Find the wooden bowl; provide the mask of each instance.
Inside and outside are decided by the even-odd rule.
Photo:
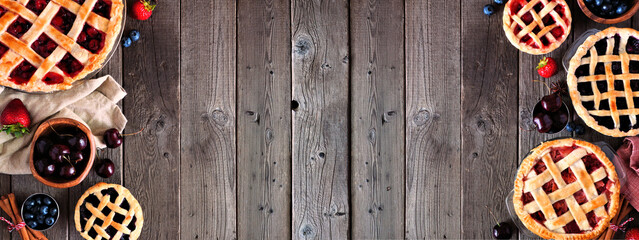
[[[36,179],[48,186],[56,188],[69,188],[77,185],[83,181],[87,177],[91,170],[93,165],[96,153],[95,144],[91,130],[89,129],[83,124],[75,120],[67,118],[54,118],[46,121],[41,124],[34,133],[32,142],[30,148],[30,155],[29,159],[31,172]],[[84,160],[86,163],[84,170],[74,179],[68,180],[64,180],[51,177],[45,177],[40,175],[36,170],[34,164],[34,158],[35,146],[38,139],[43,136],[46,136],[53,133],[53,129],[62,129],[70,127],[77,128],[85,134],[86,134],[88,143],[86,151],[90,151],[89,158]]]
[[[588,8],[584,2],[584,0],[577,0],[578,4],[581,9],[585,15],[594,21],[599,23],[608,24],[614,24],[625,21],[632,17],[639,9],[639,0],[629,0],[629,8],[626,13],[616,18],[608,19],[600,17],[591,12]]]

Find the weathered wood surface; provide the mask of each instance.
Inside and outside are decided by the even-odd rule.
[[[347,0],[322,1],[293,0],[291,4],[292,64],[292,96],[294,103],[292,117],[292,235],[293,239],[343,239],[349,237],[349,220],[350,214],[348,189],[349,145],[348,129],[349,107],[348,101],[349,77],[348,12],[348,4]]]
[[[238,188],[237,217],[238,239],[291,239],[291,233],[291,71],[290,0],[256,1],[244,0],[238,2],[238,29],[244,29],[237,32],[237,77],[237,107],[238,111],[237,130]]]
[[[352,238],[357,239],[404,239],[404,143],[404,117],[404,23],[403,19],[404,11],[403,1],[380,1],[358,0],[350,2],[350,20],[351,46],[358,46],[351,49],[350,71],[351,93],[350,101],[351,111],[351,183],[350,194],[353,204],[351,208],[351,220]]]

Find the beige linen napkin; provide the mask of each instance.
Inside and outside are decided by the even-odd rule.
[[[7,88],[0,88],[0,112],[11,99],[20,98],[30,113],[32,120],[31,133],[19,138],[15,138],[3,132],[0,132],[0,173],[9,174],[31,174],[28,162],[29,152],[29,146],[31,142],[33,133],[45,119],[65,117],[75,119],[85,124],[92,130],[94,139],[98,148],[105,148],[101,135],[109,128],[124,129],[127,121],[120,108],[116,105],[126,94],[125,90],[109,75],[95,79],[86,80],[70,89],[65,91],[43,94],[26,93]]]

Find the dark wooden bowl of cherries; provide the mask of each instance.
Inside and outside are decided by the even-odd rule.
[[[34,135],[34,141],[32,141],[30,162],[31,170],[35,178],[46,185],[57,188],[67,188],[75,186],[84,180],[89,173],[93,164],[96,153],[95,145],[91,131],[83,124],[75,120],[67,118],[57,118],[45,121],[39,126]]]
[[[535,106],[533,110],[533,122],[535,125],[538,132],[551,134],[559,132],[565,128],[570,119],[568,106],[562,101],[561,94],[563,90],[561,83],[553,83],[553,87],[549,88],[551,93],[543,97]]]

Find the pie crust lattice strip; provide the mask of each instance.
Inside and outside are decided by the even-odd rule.
[[[564,0],[510,0],[506,5],[504,9],[503,20],[503,28],[510,43],[522,51],[527,53],[536,55],[543,54],[553,51],[562,44],[570,33],[572,17],[567,4]]]
[[[617,214],[619,206],[619,184],[614,166],[608,159],[600,148],[588,142],[568,138],[546,142],[532,150],[531,154],[525,158],[518,171],[514,190],[513,203],[517,214],[525,226],[534,233],[544,238],[565,239],[591,239],[600,235],[608,226],[610,219]]]
[[[567,79],[571,98],[577,114],[582,118],[587,125],[603,134],[615,137],[634,136],[639,134],[639,122],[637,118],[639,111],[639,40],[638,42],[639,32],[633,29],[622,29],[611,27],[587,38],[585,42],[580,46],[570,62]]]
[[[120,31],[124,5],[121,0],[0,0],[0,54],[0,85],[30,92],[46,92],[71,88],[73,82],[100,68],[109,54]],[[94,11],[98,7],[109,12],[103,13]]]
[[[74,216],[75,220],[76,230],[86,239],[137,239],[140,235],[144,221],[141,207],[137,201],[131,194],[129,190],[120,185],[114,184],[99,183],[86,191],[77,203]]]

